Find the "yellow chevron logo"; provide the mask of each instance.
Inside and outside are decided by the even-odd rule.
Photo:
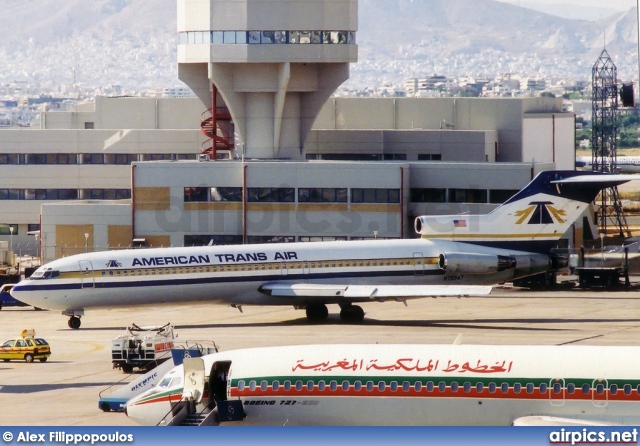
[[[524,223],[534,225],[560,223],[565,223],[566,212],[553,206],[553,202],[531,202],[527,208],[518,211],[513,214],[519,219],[516,222],[517,226]]]

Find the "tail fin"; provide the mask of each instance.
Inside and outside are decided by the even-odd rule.
[[[582,214],[602,189],[613,187],[640,177],[631,175],[617,175],[580,171],[546,171],[540,173],[524,188],[489,214],[477,215],[420,216],[415,220],[415,229],[423,238],[461,241],[475,244],[536,252],[548,252],[556,242]]]

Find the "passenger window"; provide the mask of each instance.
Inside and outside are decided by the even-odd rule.
[[[479,392],[483,392],[484,387],[483,383],[477,383],[476,387],[476,391]]]
[[[291,382],[287,380],[284,383],[284,390],[286,391],[290,391],[291,389]]]
[[[522,387],[520,383],[515,383],[513,387],[513,389],[514,393],[519,394],[521,390],[521,386]]]
[[[596,388],[596,392],[598,395],[602,395],[604,392],[604,385],[602,384],[597,384],[595,390]]]
[[[575,391],[575,384],[571,383],[567,385],[567,393],[569,394],[573,394]]]
[[[346,380],[342,382],[342,390],[344,391],[348,391],[350,387],[350,383]]]
[[[418,392],[421,391],[422,387],[422,383],[418,381],[419,382],[416,382],[414,386],[416,391]]]
[[[432,392],[434,389],[434,383],[430,381],[426,383],[426,388],[428,392]]]
[[[337,389],[337,381],[333,380],[330,383],[330,387],[331,391],[336,391]]]
[[[409,392],[411,387],[411,385],[408,381],[404,381],[406,382],[403,382],[402,388],[404,392]]]
[[[396,392],[398,388],[398,383],[396,381],[392,381],[390,384],[390,389],[392,392]]]
[[[627,384],[625,384],[624,387],[624,394],[626,395],[630,395],[631,393],[631,385]]]
[[[534,389],[534,387],[533,383],[527,383],[526,386],[526,392],[529,394],[533,393]]]
[[[445,392],[446,390],[446,383],[444,381],[440,381],[438,385],[438,390],[441,392]]]
[[[543,384],[545,383],[541,384],[540,385],[540,393],[546,393],[547,391],[547,384]]]
[[[244,380],[240,380],[238,383],[238,389],[239,391],[243,391],[245,387],[245,383]]]
[[[324,381],[325,380],[321,380],[318,384],[318,390],[320,391],[324,391],[326,386],[326,385]]]
[[[366,386],[366,388],[368,392],[372,392],[374,388],[374,383],[371,381],[367,381]]]
[[[361,391],[362,385],[363,384],[359,381],[356,381],[354,384],[354,390],[358,392]]]
[[[314,387],[314,382],[310,380],[307,383],[307,390],[309,391],[313,391]]]
[[[250,380],[249,387],[250,391],[255,391],[256,387],[256,381],[252,380],[251,382]]]
[[[493,382],[489,384],[489,392],[491,393],[495,393],[497,388],[497,387],[496,383],[493,383]]]
[[[463,386],[463,391],[467,393],[471,391],[471,383],[469,382],[465,382]]]
[[[303,386],[303,385],[302,381],[298,380],[297,382],[296,380],[295,388],[298,392],[302,390]]]
[[[268,390],[268,384],[266,380],[262,380],[264,381],[261,381],[261,385],[260,387],[263,392]]]
[[[277,391],[279,388],[279,381],[275,381],[272,383],[272,387],[274,391]]]
[[[453,392],[457,392],[459,386],[457,382],[452,382],[450,386],[450,390]]]
[[[611,395],[616,395],[618,390],[618,386],[616,384],[612,384],[610,387],[610,391]]]
[[[386,383],[384,381],[380,381],[378,384],[378,390],[380,391],[384,391],[386,386]]]
[[[555,383],[553,386],[553,392],[554,394],[558,394],[561,393],[562,388],[560,383]]]
[[[590,385],[588,384],[583,384],[582,389],[582,393],[585,394],[589,394],[590,392]]]

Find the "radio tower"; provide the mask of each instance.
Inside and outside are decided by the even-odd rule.
[[[592,170],[600,172],[613,173],[617,171],[617,124],[618,102],[617,69],[605,48],[600,55],[592,70],[592,87],[593,91],[592,102],[593,121],[592,126]],[[615,225],[621,237],[629,233],[627,223],[622,208],[617,187],[602,190],[599,216],[599,228],[606,235],[608,226]]]

